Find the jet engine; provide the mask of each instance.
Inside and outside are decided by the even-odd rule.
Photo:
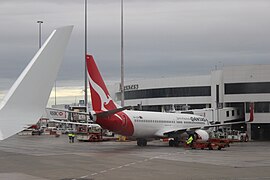
[[[209,133],[208,132],[204,130],[199,129],[194,132],[196,133],[198,137],[196,138],[204,141],[207,141],[209,138]]]

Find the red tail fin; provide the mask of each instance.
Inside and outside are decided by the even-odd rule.
[[[91,97],[93,109],[95,111],[103,111],[112,110],[117,108],[117,106],[113,101],[109,93],[96,64],[92,55],[86,55],[86,59],[88,71],[88,76],[89,80]]]
[[[89,78],[91,97],[93,109],[96,113],[96,118],[97,116],[96,122],[104,128],[125,136],[132,136],[134,132],[134,127],[132,122],[129,117],[123,110],[127,109],[125,108],[120,108],[112,99],[108,91],[99,71],[93,58],[91,55],[87,55],[86,58],[87,65]]]

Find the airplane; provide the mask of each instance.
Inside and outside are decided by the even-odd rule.
[[[74,26],[66,26],[54,30],[48,38],[43,45],[38,51],[18,78],[13,85],[0,104],[0,140],[3,140],[29,127],[33,124],[37,123],[38,119],[42,116],[52,89],[54,83],[56,79],[58,71],[64,56],[64,52],[67,46],[73,27]]]
[[[193,131],[203,140],[208,140],[210,136],[208,132],[209,128],[227,125],[243,123],[244,122],[240,122],[217,124],[210,124],[208,120],[203,117],[191,114],[166,113],[162,112],[137,111],[127,110],[129,107],[122,107],[116,104],[111,97],[92,55],[86,55],[86,60],[88,71],[88,77],[90,86],[91,98],[93,110],[92,114],[93,120],[103,128],[124,136],[136,137],[138,146],[147,146],[147,140],[153,138],[173,138],[169,142],[169,146],[178,146],[181,136],[184,132]]]

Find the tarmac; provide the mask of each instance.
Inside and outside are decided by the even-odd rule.
[[[226,180],[251,180],[270,179],[270,142],[259,142],[233,143],[230,147],[220,150],[198,150],[186,149],[182,147],[169,147],[168,143],[157,141],[148,142],[147,147],[137,147],[136,141],[120,142],[111,141],[101,142],[81,142],[69,143],[67,135],[62,135],[57,138],[53,136],[46,135],[36,136],[19,136],[17,135],[0,142],[0,180],[103,180],[124,180],[128,179],[133,180],[155,180],[159,179],[174,180],[184,179],[189,180],[213,180],[217,179]]]

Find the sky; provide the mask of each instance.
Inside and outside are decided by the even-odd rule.
[[[125,80],[133,80],[145,78],[154,78],[210,74],[212,70],[226,66],[257,64],[270,64],[270,10],[270,0],[124,0],[124,46]],[[42,20],[42,41],[44,42],[53,30],[58,27],[68,25],[75,25],[56,83],[57,103],[73,103],[83,98],[84,72],[84,0],[0,0],[0,100],[11,86],[38,50],[38,20]],[[120,82],[120,0],[88,0],[88,53],[93,54],[105,81],[109,84]],[[54,89],[48,104],[54,104]]]

